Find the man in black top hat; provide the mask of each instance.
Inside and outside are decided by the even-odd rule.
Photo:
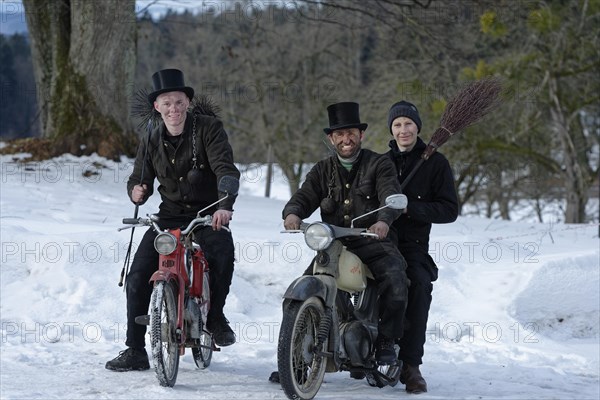
[[[351,102],[331,104],[327,109],[330,127],[324,129],[336,154],[319,162],[309,171],[303,184],[283,208],[284,227],[288,230],[299,229],[301,220],[308,217],[320,206],[322,221],[339,226],[349,227],[354,218],[385,205],[385,198],[390,195],[400,193],[400,189],[393,164],[389,158],[366,149],[361,149],[361,142],[368,124],[359,122],[359,104]],[[379,364],[392,364],[397,360],[393,342],[403,335],[403,317],[407,296],[406,263],[397,248],[388,238],[389,228],[401,211],[387,208],[355,221],[354,226],[366,228],[379,236],[379,241],[368,238],[356,238],[345,240],[344,245],[368,265],[378,284],[381,302],[376,357]]]
[[[140,142],[133,172],[127,183],[127,192],[132,202],[139,205],[144,204],[152,194],[155,179],[159,181],[158,191],[162,199],[158,214],[160,227],[164,229],[185,226],[197,216],[198,211],[214,203],[226,194],[218,191],[218,184],[224,176],[239,180],[240,174],[233,161],[233,153],[222,123],[206,103],[196,102],[190,107],[194,94],[193,88],[186,86],[182,72],[176,69],[164,69],[153,74],[154,91],[147,96],[150,118],[157,118],[160,123],[149,135]],[[195,239],[202,247],[210,267],[211,306],[207,321],[207,328],[213,335],[213,339],[218,346],[227,346],[235,343],[235,335],[222,312],[231,282],[234,268],[234,245],[230,231],[221,228],[228,225],[232,216],[235,197],[230,194],[228,198],[205,211],[204,215],[213,214],[213,227],[200,228],[195,234]],[[145,349],[146,326],[135,323],[136,316],[147,315],[152,289],[149,279],[158,267],[159,256],[152,244],[157,233],[152,229],[148,229],[139,245],[126,280],[127,314],[127,350],[123,351],[114,359],[106,363],[106,368],[117,371],[144,370],[150,367]]]

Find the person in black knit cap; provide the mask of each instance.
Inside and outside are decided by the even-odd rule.
[[[452,171],[448,161],[442,154],[436,152],[422,164],[410,181],[405,183],[405,179],[409,175],[425,149],[426,145],[419,135],[422,123],[418,110],[411,102],[401,101],[391,105],[388,116],[388,126],[393,137],[389,144],[390,150],[387,154],[396,166],[399,183],[405,185],[402,192],[408,197],[408,206],[393,224],[398,241],[397,246],[408,264],[407,273],[410,282],[407,308],[405,314],[405,332],[399,342],[400,346],[399,358],[402,362],[400,381],[406,385],[406,392],[419,393],[427,391],[427,384],[419,369],[424,353],[428,315],[432,299],[433,282],[438,278],[438,268],[428,252],[430,231],[433,223],[450,223],[455,221],[458,215],[458,203]]]

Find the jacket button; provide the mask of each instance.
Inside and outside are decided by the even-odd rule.
[[[181,182],[185,179],[182,177],[180,177],[179,180]]]
[[[186,195],[184,195],[183,198],[185,200],[187,200],[188,196]]]
[[[175,164],[175,159],[173,159],[171,160],[172,164]]]
[[[350,218],[350,216],[348,215],[344,215],[344,219],[347,220],[351,219]]]
[[[188,204],[186,204],[186,208],[190,208],[192,207]]]
[[[344,202],[344,204],[349,204],[350,202],[349,198],[348,200],[347,198]]]
[[[351,185],[348,183],[344,186],[347,188],[350,188]]]
[[[204,164],[200,164],[199,167],[200,169],[204,169],[205,167],[205,165]]]
[[[416,197],[419,199],[421,199],[421,196],[419,195]]]

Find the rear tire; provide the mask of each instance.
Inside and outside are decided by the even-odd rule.
[[[378,371],[388,379],[385,384],[374,379],[367,377],[368,384],[372,386],[381,388],[387,386],[395,387],[398,383],[401,371],[402,363],[403,362],[399,361],[394,365],[384,365],[378,367]],[[397,355],[398,355],[400,348],[398,344],[394,344],[394,349]]]
[[[202,330],[200,338],[200,347],[193,347],[192,352],[195,364],[200,369],[204,369],[209,367],[212,358],[213,348],[213,344],[212,335],[206,331]]]
[[[291,301],[284,310],[278,345],[278,368],[280,383],[287,397],[294,400],[299,399],[308,400],[314,398],[323,382],[327,360],[325,356],[316,354],[316,351],[322,351],[327,348],[327,340],[319,349],[315,349],[319,325],[325,316],[324,308],[321,300],[314,296],[304,301]]]
[[[150,334],[151,338],[151,346],[155,370],[158,379],[161,385],[170,387],[174,386],[177,378],[179,361],[179,347],[176,330],[177,314],[177,305],[174,288],[172,283],[162,281],[155,284],[152,295],[151,302],[151,330]]]
[[[203,275],[203,284],[202,295],[200,299],[200,310],[202,317],[201,316],[203,322],[200,327],[201,329],[200,343],[201,347],[196,347],[192,348],[192,352],[195,363],[198,368],[203,369],[209,367],[212,358],[213,350],[213,339],[211,334],[206,331],[206,318],[208,314],[210,306],[210,294],[211,296],[209,281],[209,274],[206,269]]]

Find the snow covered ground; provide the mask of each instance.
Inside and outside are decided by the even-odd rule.
[[[117,373],[106,370],[103,365],[125,348],[125,295],[117,285],[131,231],[116,232],[123,217],[133,216],[133,206],[125,195],[125,183],[132,167],[129,159],[118,164],[99,157],[62,157],[43,162],[26,164],[16,163],[13,156],[1,156],[1,289],[0,398],[5,399],[285,399],[280,387],[266,380],[275,368],[282,295],[288,284],[303,271],[312,255],[299,235],[281,234],[281,210],[288,195],[284,181],[275,179],[272,199],[263,198],[264,178],[258,169],[245,170],[232,224],[236,246],[237,267],[225,311],[237,334],[238,343],[215,354],[208,370],[197,370],[189,352],[182,358],[175,388],[160,387],[153,371]],[[418,399],[598,399],[600,395],[599,371],[600,335],[600,251],[597,225],[554,225],[460,217],[456,223],[433,227],[431,251],[440,268],[440,279],[435,283],[423,371],[430,389]],[[401,386],[378,389],[350,378],[348,373],[327,374],[317,399],[394,399],[410,397]],[[156,212],[160,199],[156,194],[140,210],[140,215]],[[138,229],[134,240],[139,241],[144,230]]]

